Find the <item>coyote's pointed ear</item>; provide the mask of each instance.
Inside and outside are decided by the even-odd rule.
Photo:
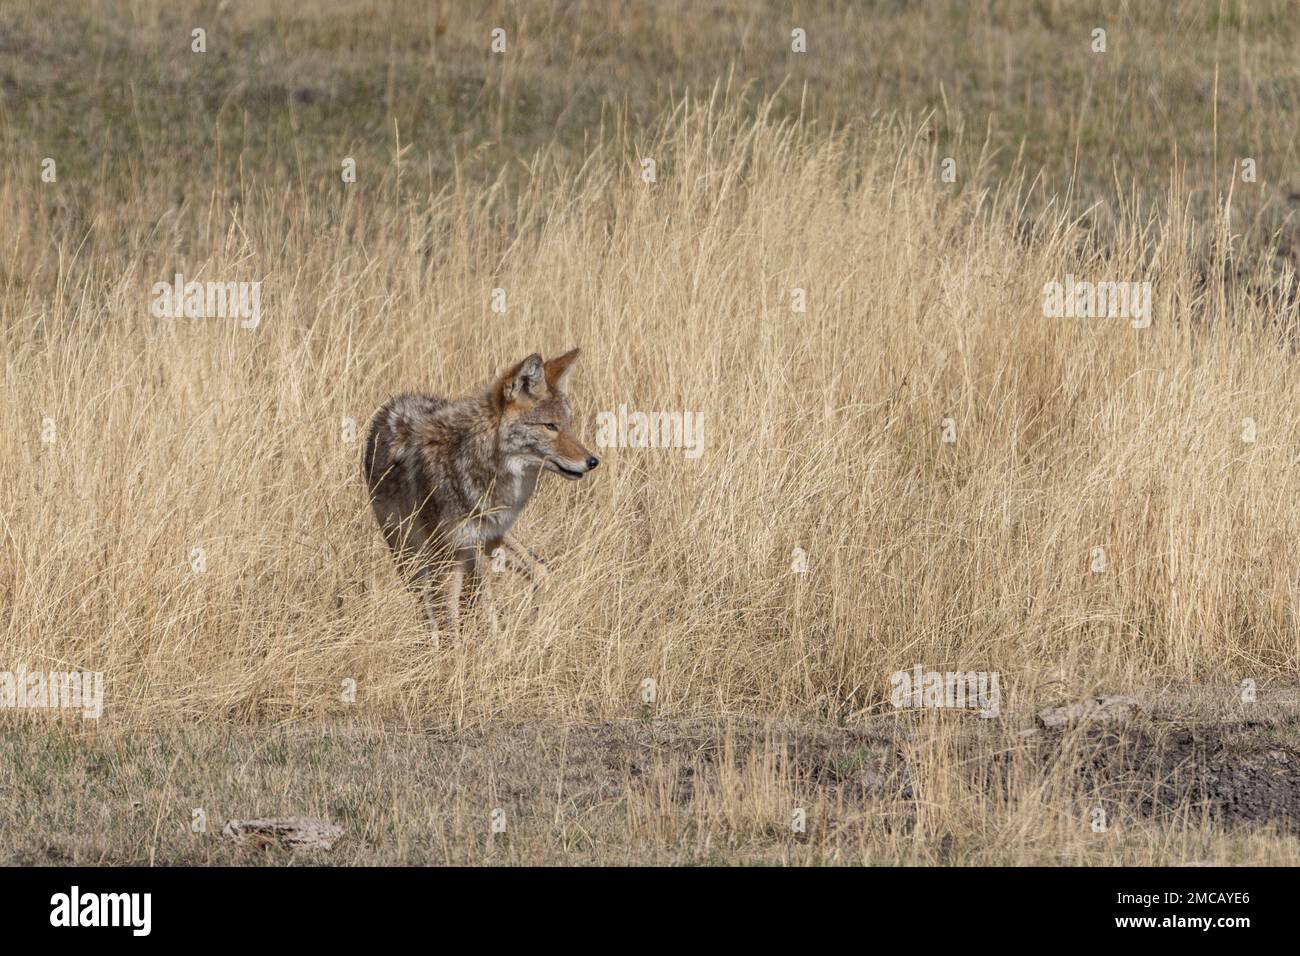
[[[560,356],[551,359],[545,362],[544,370],[546,383],[553,391],[563,391],[565,383],[574,363],[580,354],[580,349],[574,348]]]
[[[524,395],[539,397],[543,391],[544,373],[542,357],[538,353],[533,353],[505,373],[500,383],[500,394],[504,402],[509,403],[517,400]]]

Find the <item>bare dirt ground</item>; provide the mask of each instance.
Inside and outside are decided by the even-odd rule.
[[[184,725],[159,733],[85,733],[69,722],[64,733],[10,721],[0,739],[0,861],[21,864],[311,863],[316,864],[549,863],[882,863],[991,864],[1002,862],[1142,863],[1158,847],[1165,861],[1184,864],[1294,860],[1300,839],[1300,723],[1291,704],[1295,689],[1273,688],[1248,708],[1207,704],[1226,695],[1202,692],[1200,706],[1168,694],[1122,725],[1044,729],[1028,714],[986,721],[967,713],[880,715],[851,728],[743,720],[645,720],[571,726],[552,724],[402,732],[339,722],[325,727],[270,729]],[[248,851],[221,839],[221,825],[230,817],[307,815],[343,826],[344,838],[332,852]]]

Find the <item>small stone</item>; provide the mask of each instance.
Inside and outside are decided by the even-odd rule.
[[[1037,713],[1037,720],[1044,728],[1055,729],[1083,722],[1103,723],[1127,720],[1141,712],[1140,704],[1134,698],[1116,695],[1103,695],[1088,698],[1065,706],[1045,709]]]
[[[233,841],[237,846],[258,849],[277,847],[292,850],[330,850],[343,834],[342,827],[311,818],[295,816],[294,817],[228,821],[223,828],[223,837]]]

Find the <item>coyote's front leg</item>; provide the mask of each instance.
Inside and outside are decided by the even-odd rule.
[[[551,575],[546,562],[520,541],[511,532],[503,536],[502,543],[506,550],[508,562],[513,569],[527,577],[532,586],[533,616],[535,619],[540,612],[539,591]]]
[[[507,550],[507,557],[513,569],[525,575],[534,584],[534,590],[547,580],[550,572],[547,563],[534,552],[517,539],[512,533],[508,533],[501,539]]]
[[[412,582],[424,611],[426,620],[432,634],[434,646],[439,646],[444,635],[453,643],[460,639],[460,608],[466,573],[463,563],[457,562],[451,565],[436,568],[427,566],[417,570]]]
[[[474,557],[465,558],[458,555],[458,560],[447,570],[442,583],[441,603],[448,634],[453,642],[460,641],[460,615],[461,605],[467,573],[473,572]]]
[[[443,595],[443,606],[449,634],[453,641],[459,641],[460,635],[460,605],[466,573],[460,568],[455,568],[449,572],[445,580]]]
[[[441,628],[438,619],[438,591],[442,583],[439,579],[436,563],[427,555],[412,551],[401,552],[401,561],[408,575],[408,583],[422,609],[432,636],[434,646],[438,647]]]
[[[499,626],[498,612],[490,584],[491,572],[490,564],[483,553],[479,551],[474,554],[471,567],[472,581],[472,600],[486,610],[488,616],[491,632],[494,637],[498,634]]]

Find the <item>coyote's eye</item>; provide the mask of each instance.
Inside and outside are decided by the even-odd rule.
[[[558,426],[553,423],[544,423],[543,427],[552,432],[558,432]]]

